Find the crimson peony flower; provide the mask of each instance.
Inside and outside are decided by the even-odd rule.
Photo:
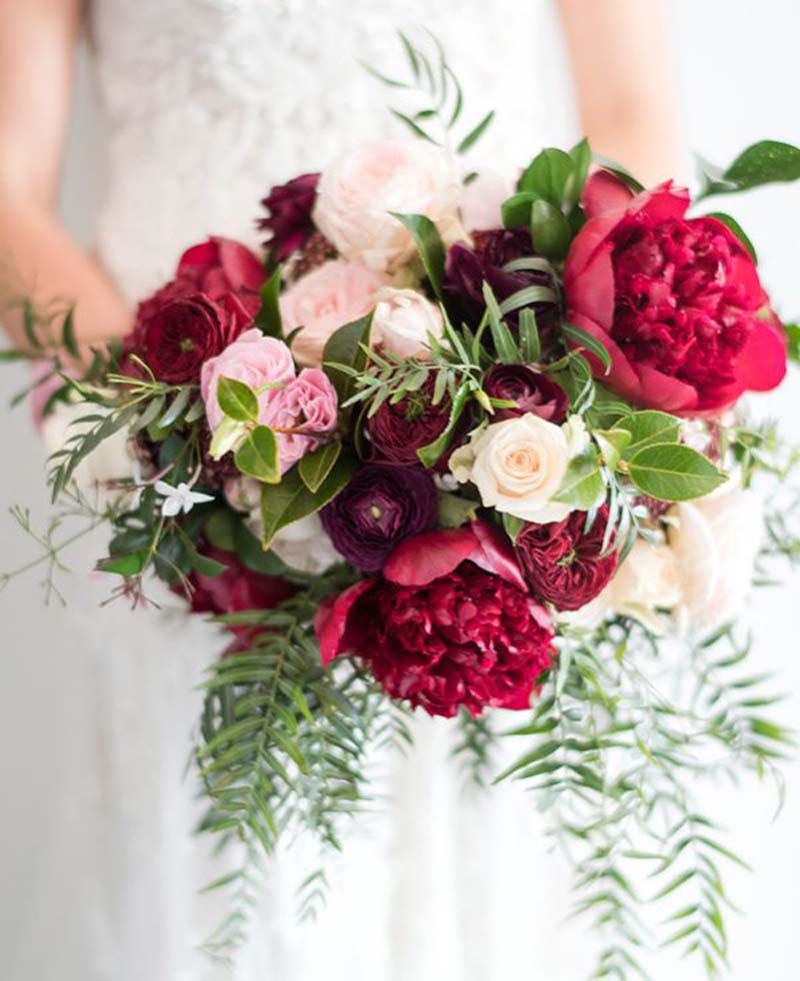
[[[575,511],[562,521],[545,524],[527,524],[517,536],[515,549],[526,580],[533,594],[553,604],[558,610],[576,610],[584,606],[598,595],[613,577],[618,561],[618,554],[615,550],[602,555],[603,540],[608,518],[608,508],[604,506],[598,513],[590,529],[586,530],[587,512]]]
[[[428,529],[435,521],[437,509],[436,487],[430,474],[421,468],[397,467],[381,464],[365,464],[360,467],[351,481],[320,513],[322,523],[336,550],[356,568],[365,571],[375,571],[381,568],[393,548],[405,539]]]
[[[388,696],[405,700],[433,715],[453,716],[462,704],[475,717],[489,706],[521,710],[529,707],[536,680],[551,663],[553,632],[549,615],[528,593],[509,546],[496,530],[483,522],[474,522],[471,527],[426,533],[407,540],[392,553],[380,578],[361,581],[322,608],[315,623],[323,665],[342,654],[351,654],[367,664]]]
[[[127,349],[139,355],[160,381],[177,384],[199,380],[202,365],[210,358],[219,354],[253,321],[243,305],[232,292],[225,294],[216,301],[202,293],[173,296],[165,293],[160,300],[154,297],[138,310],[136,325]]]
[[[499,229],[491,231],[474,233],[472,250],[460,242],[452,246],[447,254],[445,292],[454,299],[464,320],[473,327],[480,322],[485,310],[483,283],[488,283],[498,300],[502,301],[522,289],[533,285],[553,287],[552,277],[549,273],[539,270],[523,270],[508,272],[503,267],[513,260],[535,255],[529,232],[523,229]],[[539,328],[546,329],[553,324],[557,315],[557,303],[542,302],[533,304]],[[507,318],[509,322],[516,325],[518,314],[512,311]]]
[[[257,226],[271,233],[268,245],[277,261],[281,261],[302,247],[315,229],[311,217],[316,197],[316,190],[320,175],[315,173],[299,176],[282,185],[274,186],[261,203],[268,213],[267,217],[260,220]]]
[[[429,380],[419,391],[409,393],[401,400],[393,405],[389,400],[384,401],[373,417],[368,420],[366,425],[376,459],[395,464],[418,464],[417,450],[435,441],[447,426],[451,410],[451,400],[446,394],[436,406],[432,404],[433,391],[435,382],[433,377],[429,376]]]
[[[562,422],[566,416],[568,401],[566,394],[562,388],[545,374],[524,365],[507,365],[497,364],[489,370],[483,380],[483,390],[492,398],[516,403],[515,407],[511,408],[496,409],[492,420],[497,421],[532,413],[547,421],[558,423]]]
[[[192,588],[190,599],[192,611],[201,613],[224,614],[253,610],[263,610],[270,609],[287,599],[294,593],[294,587],[284,579],[255,572],[243,564],[233,553],[224,551],[204,543],[199,549],[202,555],[228,566],[226,571],[215,577],[209,576],[193,571],[189,578]]]
[[[616,392],[635,403],[689,415],[718,411],[733,404],[747,390],[765,391],[778,386],[786,371],[786,345],[748,252],[730,230],[715,218],[686,218],[689,192],[669,182],[635,196],[610,174],[600,171],[588,180],[582,203],[590,217],[569,248],[565,271],[568,318],[603,343],[611,355],[612,367],[608,376],[590,356],[597,375]]]

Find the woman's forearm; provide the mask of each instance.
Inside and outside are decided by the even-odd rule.
[[[0,199],[0,321],[15,345],[25,346],[21,301],[28,298],[36,309],[46,310],[60,307],[63,311],[74,305],[76,336],[80,344],[87,347],[126,334],[130,324],[130,314],[124,301],[107,275],[97,263],[78,247],[63,227],[48,211],[33,204],[4,203]]]

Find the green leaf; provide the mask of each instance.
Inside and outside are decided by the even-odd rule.
[[[711,461],[690,447],[676,443],[651,444],[640,450],[629,461],[629,477],[639,490],[651,497],[665,501],[686,501],[707,495],[724,482],[726,478]]]
[[[502,312],[495,296],[488,282],[484,282],[482,291],[487,310],[492,337],[498,359],[505,364],[519,364],[521,359],[520,351],[512,333],[502,318]]]
[[[617,162],[598,153],[593,153],[592,158],[594,162],[620,179],[622,183],[635,193],[645,190],[644,185],[637,179],[623,166]]]
[[[623,455],[631,440],[631,433],[622,427],[608,430],[593,430],[592,435],[599,447],[607,467],[612,471],[616,470]]]
[[[637,411],[620,419],[615,423],[614,428],[627,431],[630,435],[630,440],[624,451],[624,458],[629,459],[642,449],[653,444],[676,443],[680,440],[680,420],[674,416],[660,411],[652,410]]]
[[[496,115],[493,109],[477,124],[475,128],[466,135],[456,148],[456,152],[460,154],[464,154],[473,147],[486,131]]]
[[[511,542],[515,543],[518,536],[525,524],[524,520],[516,516],[506,513],[502,513],[502,520],[504,529]]]
[[[459,496],[455,494],[444,492],[440,492],[438,496],[438,511],[439,525],[444,528],[457,528],[476,518],[479,503]]]
[[[743,189],[773,182],[790,182],[800,178],[800,149],[787,143],[767,140],[752,145],[742,152],[724,173],[725,180],[734,181]]]
[[[281,478],[278,444],[275,433],[269,426],[258,426],[247,434],[246,438],[238,447],[235,454],[235,464],[240,472],[264,483],[275,484],[279,482]]]
[[[732,216],[722,212],[713,212],[703,216],[715,219],[727,227],[741,243],[749,253],[755,264],[758,264],[758,257],[754,245],[741,226]]]
[[[231,552],[235,550],[235,541],[234,537],[235,529],[238,519],[233,511],[225,509],[214,511],[208,518],[203,529],[204,536],[212,546],[223,551]]]
[[[521,310],[519,317],[519,332],[520,352],[524,363],[529,364],[540,361],[541,356],[541,347],[540,338],[537,326],[535,312],[531,307]]]
[[[578,326],[565,321],[562,325],[562,331],[566,338],[577,348],[583,349],[595,357],[601,364],[606,374],[610,371],[612,363],[608,350],[599,340]]]
[[[426,468],[431,468],[447,450],[462,415],[470,394],[469,383],[465,382],[458,389],[454,397],[448,424],[444,431],[431,443],[417,450],[417,457]]]
[[[7,349],[5,350],[0,350],[0,363],[7,363],[26,360],[29,360],[31,356],[28,352],[12,349]]]
[[[337,460],[342,449],[342,444],[338,442],[332,442],[321,446],[312,452],[308,453],[300,460],[299,471],[301,478],[310,492],[316,492],[324,482]]]
[[[235,421],[244,422],[254,422],[258,420],[259,409],[257,395],[248,385],[236,379],[225,376],[219,378],[217,397],[219,405],[224,414]]]
[[[275,535],[280,529],[300,519],[316,512],[336,496],[350,480],[356,465],[354,458],[342,452],[330,473],[317,492],[311,492],[305,484],[296,468],[288,472],[278,485],[266,485],[262,488],[261,507],[263,524],[262,547],[267,549]]]
[[[333,333],[326,343],[323,354],[323,363],[327,368],[327,374],[336,389],[341,408],[355,392],[355,377],[364,371],[368,359],[365,350],[369,345],[372,313],[340,328]],[[353,374],[337,369],[335,364],[340,364],[351,370]]]
[[[240,519],[234,527],[234,546],[233,551],[246,567],[254,571],[266,575],[281,576],[285,574],[287,566],[274,552],[264,550],[258,538],[250,532],[244,521]]]
[[[554,498],[555,501],[569,505],[576,509],[587,511],[598,506],[605,500],[607,488],[598,464],[596,451],[591,449],[574,458],[570,463],[558,492]]]
[[[796,363],[800,363],[800,325],[793,324],[784,324],[784,329],[787,339],[789,358]]]
[[[436,144],[436,141],[411,117],[393,108],[390,111],[392,115],[408,127],[415,136],[429,143]]]
[[[529,226],[533,202],[542,198],[538,193],[531,191],[517,192],[501,204],[502,223],[505,228],[511,228]]]
[[[157,424],[160,429],[168,429],[178,420],[185,410],[193,394],[193,389],[188,386],[181,388],[164,415],[159,419]]]
[[[283,335],[282,321],[279,302],[282,276],[282,270],[279,264],[261,287],[261,306],[255,318],[254,323],[261,331],[266,336],[282,339]]]
[[[572,168],[564,192],[564,203],[568,210],[573,207],[579,202],[585,183],[592,157],[590,146],[588,140],[584,138],[570,150],[569,154],[572,161]]]
[[[438,230],[434,223],[427,216],[416,214],[404,214],[391,212],[392,216],[399,220],[413,236],[427,276],[437,297],[441,299],[445,265],[445,248]]]
[[[562,259],[566,256],[572,236],[572,230],[567,220],[559,208],[544,200],[533,201],[531,212],[531,232],[533,244],[536,250],[540,255],[553,259]]]
[[[146,552],[139,552],[126,555],[106,557],[98,561],[95,568],[99,571],[117,574],[127,578],[137,575],[141,572],[145,564],[146,556]]]
[[[62,345],[72,357],[78,359],[80,355],[75,335],[74,318],[74,308],[71,308],[67,313],[64,319],[62,329]]]
[[[573,161],[570,155],[559,149],[545,148],[537,155],[522,174],[518,186],[519,191],[533,192],[556,209],[560,209],[563,202],[567,183],[573,171]]]

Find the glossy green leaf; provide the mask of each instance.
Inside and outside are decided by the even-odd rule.
[[[144,567],[146,553],[142,552],[138,552],[126,555],[112,556],[99,560],[96,565],[96,569],[99,571],[117,574],[127,578],[138,575]]]
[[[282,339],[283,335],[282,319],[280,309],[279,298],[281,289],[282,273],[281,267],[277,266],[261,287],[261,306],[255,318],[254,323],[261,331],[266,336]]]
[[[617,421],[614,428],[624,430],[630,434],[630,440],[624,451],[624,458],[629,459],[645,447],[656,444],[677,443],[680,438],[680,420],[670,414],[655,410],[644,410],[627,415]]]
[[[364,348],[369,346],[372,313],[340,328],[333,333],[326,343],[323,354],[323,363],[326,367],[326,372],[337,391],[339,406],[343,406],[355,392],[354,374],[362,373],[366,365],[367,357]],[[348,368],[350,372],[339,370],[335,365],[341,365]]]
[[[220,408],[227,417],[239,422],[254,422],[258,420],[259,409],[257,395],[248,385],[236,379],[225,376],[219,378],[217,397]]]
[[[469,385],[465,382],[459,387],[453,400],[450,417],[446,428],[433,442],[417,450],[417,456],[423,465],[428,468],[433,467],[448,448],[458,425],[470,395]]]
[[[607,375],[612,365],[610,354],[602,342],[586,331],[574,324],[565,321],[562,325],[562,332],[574,347],[585,350],[596,358],[601,364]]]
[[[298,466],[300,475],[307,488],[313,492],[318,491],[338,459],[342,449],[342,445],[339,441],[321,445],[315,450],[305,455],[301,460]]]
[[[573,207],[579,202],[585,183],[592,157],[590,146],[588,140],[584,138],[570,150],[569,155],[572,161],[572,168],[566,183],[564,195],[564,203],[568,210]]]
[[[492,110],[465,136],[456,148],[456,152],[463,154],[469,151],[478,141],[486,131],[492,122],[495,116],[495,111]]]
[[[548,258],[557,260],[562,259],[566,256],[572,236],[570,225],[559,208],[545,200],[538,200],[533,202],[531,210],[531,234],[534,247],[539,254]]]
[[[519,317],[519,339],[521,356],[524,363],[529,364],[540,361],[541,355],[541,343],[534,310],[530,307],[521,311]]]
[[[554,500],[580,510],[588,511],[605,501],[607,490],[597,459],[596,451],[590,450],[581,454],[570,462],[560,488]]]
[[[242,473],[264,483],[275,484],[281,480],[278,444],[275,432],[269,426],[258,426],[249,432],[244,440],[238,447],[235,454],[235,463],[238,470]]]
[[[604,461],[610,470],[615,471],[632,438],[630,432],[622,427],[608,430],[592,430],[592,436],[599,446]]]
[[[659,500],[675,502],[690,500],[707,495],[722,484],[726,478],[711,461],[690,447],[677,443],[653,444],[639,450],[629,461],[629,476],[636,487],[644,493]]]
[[[427,216],[416,214],[404,214],[391,212],[392,216],[401,222],[413,236],[416,245],[427,276],[437,297],[441,299],[445,265],[445,248],[438,230],[434,223]]]
[[[505,228],[527,227],[530,222],[532,205],[535,200],[539,200],[541,196],[535,192],[529,191],[523,191],[515,194],[502,203],[501,208],[502,223]]]
[[[518,186],[519,191],[533,192],[559,210],[563,201],[567,183],[573,170],[573,161],[569,154],[557,148],[545,148],[535,157],[522,174]]]

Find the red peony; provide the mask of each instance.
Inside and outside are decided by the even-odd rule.
[[[270,609],[290,597],[294,591],[293,585],[280,578],[255,572],[247,567],[232,553],[207,545],[202,545],[201,554],[228,567],[221,575],[214,577],[192,572],[189,579],[192,588],[190,598],[192,611],[200,613],[225,614],[245,611]]]
[[[584,606],[597,596],[613,577],[618,561],[616,549],[603,555],[603,540],[608,520],[608,507],[603,507],[596,516],[590,529],[586,530],[587,512],[575,511],[562,521],[545,524],[527,524],[517,536],[515,548],[523,573],[532,593],[541,599],[550,602],[559,610],[576,610]]]
[[[786,370],[786,343],[748,252],[727,227],[713,217],[685,218],[689,203],[689,192],[669,182],[635,196],[609,173],[600,170],[587,183],[583,201],[589,219],[574,240],[566,261],[565,280],[568,319],[601,341],[612,356],[612,371],[605,377],[598,362],[592,361],[598,376],[617,393],[636,403],[667,411],[696,414],[719,411],[733,404],[747,390],[765,391],[778,386]]]
[[[367,664],[384,690],[393,698],[405,700],[433,715],[453,716],[462,705],[475,717],[488,706],[519,710],[529,708],[536,681],[551,664],[553,632],[549,615],[528,593],[510,548],[491,525],[475,521],[471,527],[420,534],[398,546],[387,561],[380,578],[359,582],[320,610],[316,624],[322,660],[325,665],[341,654],[351,654]]]
[[[259,221],[259,228],[269,231],[271,236],[268,245],[277,261],[282,261],[294,252],[301,249],[315,229],[311,217],[316,197],[316,191],[320,174],[314,173],[300,176],[291,180],[285,184],[273,187],[268,196],[262,200],[262,206],[267,210],[268,216]]]

